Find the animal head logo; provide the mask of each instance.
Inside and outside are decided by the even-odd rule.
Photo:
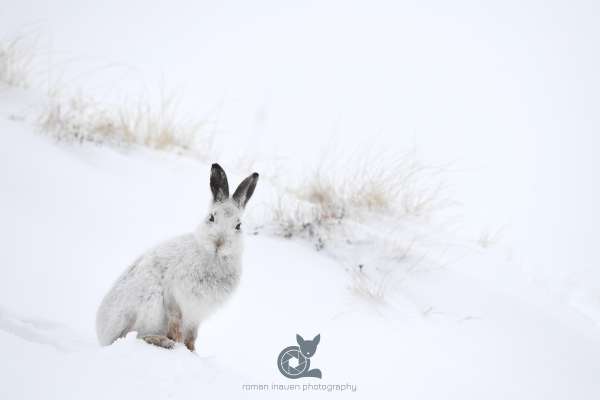
[[[283,349],[278,356],[277,363],[279,370],[285,377],[292,379],[307,377],[322,378],[322,372],[318,369],[310,369],[310,359],[315,353],[320,340],[320,333],[311,340],[306,340],[297,333],[296,340],[299,346],[290,346]]]
[[[308,340],[305,340],[297,333],[296,338],[300,351],[304,357],[309,358],[315,354],[317,346],[320,341],[320,334],[315,337],[312,341]]]

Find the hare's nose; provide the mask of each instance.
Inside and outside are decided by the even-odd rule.
[[[224,243],[224,239],[223,237],[219,237],[215,242],[215,244],[217,248],[221,247]]]

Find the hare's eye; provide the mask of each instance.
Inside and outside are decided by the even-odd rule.
[[[210,214],[208,221],[212,223],[213,221],[214,223],[215,218],[214,220],[214,215],[212,214]]]
[[[241,228],[241,223],[238,223],[235,227],[235,229],[239,231]]]

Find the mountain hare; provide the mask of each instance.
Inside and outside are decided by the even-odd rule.
[[[174,238],[155,247],[138,258],[119,278],[103,300],[98,310],[96,323],[97,335],[101,345],[109,345],[134,330],[139,337],[149,343],[166,348],[172,348],[176,342],[183,342],[190,351],[194,351],[198,325],[230,296],[239,283],[241,271],[242,239],[240,218],[247,203],[254,191],[259,175],[255,172],[243,180],[230,199],[226,172],[217,164],[212,164],[210,182],[213,199],[208,215],[195,232]]]

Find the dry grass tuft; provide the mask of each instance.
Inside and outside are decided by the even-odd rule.
[[[440,193],[442,186],[440,182],[431,182],[441,170],[423,166],[417,162],[411,154],[405,154],[394,158],[378,157],[367,157],[359,162],[348,161],[349,168],[343,168],[341,172],[336,173],[334,168],[322,168],[300,186],[296,191],[302,198],[318,206],[326,213],[332,213],[336,215],[343,215],[357,211],[399,213],[404,215],[421,216],[428,214],[440,205]]]
[[[481,248],[486,249],[490,248],[496,245],[501,239],[504,228],[501,228],[494,230],[490,228],[485,228],[481,233],[477,241],[478,244]]]
[[[78,142],[88,142],[118,146],[140,145],[159,150],[180,152],[203,158],[207,156],[212,146],[212,135],[201,135],[204,124],[180,118],[177,105],[176,97],[172,95],[163,95],[157,104],[141,97],[137,101],[114,106],[99,103],[92,98],[81,95],[63,96],[56,93],[50,93],[45,108],[37,120],[42,131],[61,141]],[[23,34],[9,40],[0,41],[0,85],[15,87],[28,87],[36,42],[35,36]]]
[[[65,100],[56,94],[51,97],[45,109],[37,120],[42,131],[61,141],[78,142],[88,142],[124,147],[134,145],[146,146],[153,149],[191,154],[204,158],[210,149],[212,141],[209,135],[201,135],[202,123],[177,118],[177,107],[173,97],[163,97],[157,106],[142,99],[132,105],[128,104],[113,107],[98,103],[92,99],[81,95],[70,97]]]
[[[352,281],[349,288],[352,293],[357,296],[370,302],[378,305],[382,305],[386,303],[386,292],[388,281],[385,276],[376,281],[370,278],[362,271],[355,271],[352,276]]]
[[[441,195],[443,187],[439,175],[443,172],[439,169],[425,167],[414,160],[410,154],[388,161],[380,156],[376,161],[367,160],[360,163],[352,162],[344,163],[354,167],[339,169],[322,167],[300,183],[291,187],[283,187],[282,193],[272,210],[272,219],[283,237],[303,236],[315,241],[315,246],[320,250],[328,241],[328,237],[335,234],[339,237],[346,222],[369,222],[375,216],[398,222],[408,218],[426,218],[437,209],[446,206],[446,201]]]
[[[25,35],[20,35],[12,39],[5,41],[0,41],[0,85],[15,87],[27,87],[29,84],[29,78],[33,56],[32,48],[27,42]]]

